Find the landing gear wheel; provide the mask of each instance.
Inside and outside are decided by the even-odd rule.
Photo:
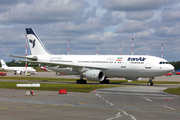
[[[149,77],[149,79],[148,86],[152,86],[153,84],[153,82],[152,82],[154,78],[155,77]]]
[[[83,80],[83,76],[81,74],[80,76],[80,80],[77,80],[76,83],[79,84],[86,84],[88,82],[85,80]]]
[[[109,80],[107,78],[106,80],[100,81],[100,84],[109,84]]]
[[[153,82],[151,82],[151,87],[153,84]]]
[[[153,82],[148,82],[148,85],[151,86],[153,85]]]
[[[86,84],[88,82],[85,80],[83,80],[83,84]]]
[[[85,80],[77,80],[76,83],[79,84],[86,84],[88,82]]]

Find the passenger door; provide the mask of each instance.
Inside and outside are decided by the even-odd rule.
[[[151,63],[152,59],[147,58],[146,60],[145,67],[147,69],[151,69]]]

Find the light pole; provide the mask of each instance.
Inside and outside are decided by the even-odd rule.
[[[133,54],[133,40],[134,40],[132,36],[132,56]]]

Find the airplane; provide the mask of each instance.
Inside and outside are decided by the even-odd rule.
[[[26,70],[28,71],[26,72],[31,72],[36,73],[36,70],[32,67],[27,67],[27,69],[25,67],[8,67],[2,58],[1,61],[2,68],[1,69],[3,70],[10,71],[14,71],[14,75],[18,74],[22,75],[23,72],[24,74]]]
[[[112,77],[117,77],[121,76],[127,80],[134,80],[136,81],[141,79],[142,78],[149,78],[148,86],[149,85],[153,85],[153,81],[154,77],[163,75],[168,73],[174,70],[174,67],[166,60],[165,59],[153,56],[145,55],[54,55],[47,50],[35,32],[32,28],[26,28],[27,37],[31,52],[31,55],[25,56],[27,57],[22,56],[8,55],[12,57],[24,58],[29,59],[31,63],[37,63],[57,66],[58,65],[65,68],[71,67],[70,71],[74,71],[80,75],[80,79],[75,82],[78,84],[86,84],[87,82],[86,80],[82,80],[84,76],[87,80],[92,80],[107,84],[110,82],[107,78]]]
[[[49,71],[53,71],[51,70],[50,70],[46,67],[41,66],[40,69],[42,70]]]

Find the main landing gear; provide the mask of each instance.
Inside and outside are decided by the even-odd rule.
[[[154,78],[155,77],[150,77],[149,80],[148,85],[151,86],[153,85],[153,82],[152,82]]]
[[[107,78],[106,80],[106,76],[103,81],[100,81],[100,84],[109,84],[109,80]]]
[[[77,80],[76,83],[79,84],[86,84],[88,82],[85,80],[83,80],[83,76],[81,74],[80,76],[80,80]]]
[[[75,82],[78,84],[86,84],[88,82],[85,80],[83,80],[83,76],[81,75],[80,74],[80,79]],[[100,81],[100,84],[109,84],[109,80],[107,78],[106,80],[106,76],[103,81]]]

